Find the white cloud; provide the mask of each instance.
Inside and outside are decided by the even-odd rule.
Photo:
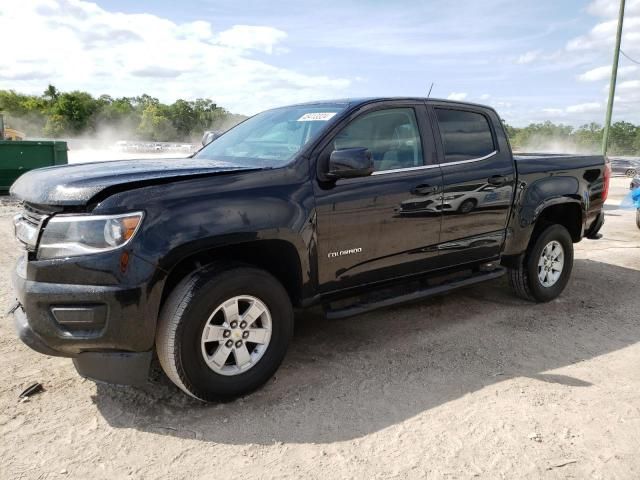
[[[221,32],[218,36],[219,44],[244,50],[256,49],[269,54],[273,53],[274,47],[287,37],[286,32],[270,27],[242,25],[236,25],[225,31]]]
[[[608,78],[611,73],[611,66],[601,66],[587,71],[579,75],[578,78],[580,81],[584,81],[588,82],[597,81],[603,80]]]
[[[618,15],[620,2],[611,0],[594,0],[587,8],[587,10],[591,15],[603,17],[613,17]],[[636,0],[627,0],[625,7],[625,15],[629,16],[640,15],[640,3]]]
[[[467,93],[461,92],[453,92],[448,95],[447,99],[457,101],[462,101],[466,99],[467,97]]]
[[[528,64],[533,62],[537,60],[540,56],[542,52],[540,50],[536,50],[534,51],[529,51],[519,56],[516,61],[517,64]]]
[[[501,109],[509,109],[514,106],[513,105],[511,102],[507,101],[496,101],[492,103],[496,108]]]
[[[614,44],[617,27],[618,2],[609,0],[606,2],[595,0],[588,6],[588,12],[595,16],[600,17],[602,21],[596,24],[587,34],[574,38],[567,43],[566,48],[569,52],[602,51],[611,51]],[[640,0],[628,0],[626,4],[622,40],[622,48],[631,52],[636,51],[640,45]]]
[[[583,34],[570,39],[563,48],[552,51],[532,51],[519,57],[519,63],[535,62],[537,71],[549,71],[560,77],[565,75],[564,70],[573,71],[572,77],[581,83],[598,82],[602,85],[602,90],[576,84],[567,94],[555,95],[555,102],[531,109],[529,115],[520,110],[518,115],[527,121],[539,121],[550,119],[577,125],[591,121],[602,122],[608,89],[607,82],[611,73],[610,65],[616,33],[619,0],[592,0],[587,7],[586,12],[596,18],[593,25]],[[640,117],[640,82],[639,78],[640,68],[621,55],[618,71],[617,92],[614,105],[614,119],[623,119],[638,123]],[[640,0],[627,0],[626,6],[622,43],[622,47],[631,57],[640,55],[640,24]]]
[[[590,82],[608,80],[611,74],[611,66],[601,66],[587,71],[581,74],[577,77],[579,81]],[[629,74],[634,73],[640,69],[635,66],[626,66],[624,67],[618,67],[618,77],[620,78],[625,77]]]
[[[600,103],[594,102],[589,102],[585,103],[568,106],[566,109],[566,113],[587,113],[600,111],[602,107]]]
[[[80,89],[96,94],[126,95],[131,96],[146,93],[167,101],[183,98],[209,97],[232,111],[249,114],[271,106],[313,99],[341,96],[350,83],[349,79],[307,74],[273,65],[258,56],[266,58],[285,49],[286,32],[269,26],[236,25],[217,33],[209,22],[201,21],[179,23],[151,14],[130,14],[111,12],[95,4],[79,0],[34,0],[20,4],[19,9],[13,0],[0,0],[0,28],[3,38],[20,39],[18,48],[4,49],[0,63],[0,87],[40,94],[49,82],[63,90]]]
[[[597,113],[601,112],[603,107],[600,103],[592,102],[572,105],[562,108],[553,107],[543,108],[540,110],[544,118],[556,121],[561,120],[568,121],[579,119],[583,121],[588,118],[592,117],[593,113]]]
[[[628,80],[630,81],[626,81],[618,83],[617,84],[616,90],[639,90],[640,88],[640,80]]]

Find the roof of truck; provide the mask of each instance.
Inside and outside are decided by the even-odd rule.
[[[476,103],[450,100],[446,99],[421,97],[401,96],[397,96],[395,97],[359,97],[351,98],[331,99],[305,102],[294,104],[289,106],[296,106],[322,104],[343,104],[351,106],[355,106],[368,103],[383,101],[415,101],[432,103],[433,102],[464,106],[473,106],[492,109],[493,111],[493,107]]]

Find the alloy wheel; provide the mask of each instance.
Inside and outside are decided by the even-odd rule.
[[[230,376],[246,372],[258,363],[266,351],[271,339],[272,323],[271,314],[265,304],[256,297],[245,295],[230,298],[217,307],[208,319],[203,330],[201,338],[201,349],[204,360],[208,367],[216,373],[223,375]]]
[[[553,240],[546,245],[542,250],[538,264],[538,277],[541,284],[545,287],[551,287],[556,284],[560,277],[561,276],[564,264],[564,250],[561,244],[557,241]]]

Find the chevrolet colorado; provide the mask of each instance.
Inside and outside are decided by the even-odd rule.
[[[39,353],[71,357],[79,373],[94,380],[125,384],[145,382],[154,353],[169,378],[187,394],[204,401],[228,398],[251,392],[269,379],[281,363],[292,335],[295,310],[321,306],[329,318],[342,318],[400,302],[415,300],[507,274],[517,296],[540,303],[556,298],[567,285],[573,265],[573,244],[585,237],[598,238],[611,171],[603,156],[532,155],[513,156],[499,116],[492,108],[468,103],[416,98],[379,98],[302,104],[270,110],[254,116],[215,139],[190,158],[131,160],[51,167],[25,173],[12,187],[11,194],[22,202],[22,212],[14,218],[15,234],[24,249],[12,278],[18,302],[13,310],[19,338]]]

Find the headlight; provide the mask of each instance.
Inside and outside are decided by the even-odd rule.
[[[14,216],[14,234],[16,239],[29,251],[34,251],[36,246],[38,235],[40,225],[29,221],[21,215],[19,214]]]
[[[464,194],[458,194],[456,195],[451,195],[443,197],[444,202],[445,201],[449,201],[457,199],[464,196]]]
[[[137,231],[143,216],[142,211],[118,215],[58,215],[51,218],[47,223],[43,231],[38,248],[38,259],[47,259],[91,254],[104,252],[121,247],[131,240]]]

